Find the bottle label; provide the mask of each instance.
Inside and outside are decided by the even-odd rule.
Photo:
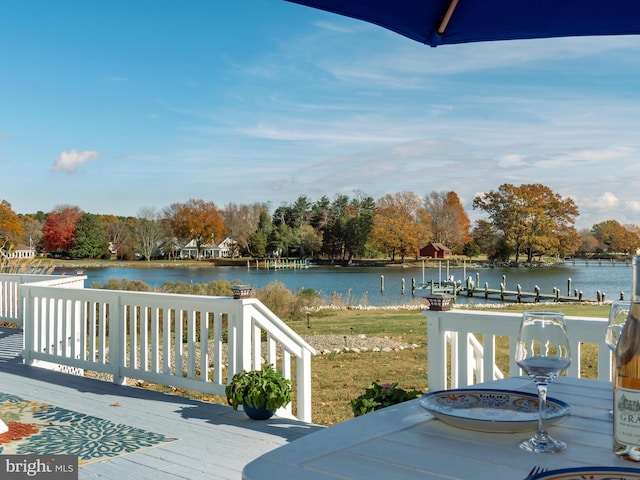
[[[640,446],[640,391],[631,389],[621,388],[616,388],[614,394],[614,436],[616,441],[625,445]]]

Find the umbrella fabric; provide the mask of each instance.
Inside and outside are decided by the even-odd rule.
[[[640,34],[640,0],[287,0],[292,2],[363,20],[383,27],[415,40],[435,47],[439,45],[484,41],[574,36]]]

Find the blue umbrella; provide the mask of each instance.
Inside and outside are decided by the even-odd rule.
[[[578,36],[640,34],[640,0],[287,0],[292,2],[363,20],[384,27],[414,40],[434,47],[438,45],[499,40]]]

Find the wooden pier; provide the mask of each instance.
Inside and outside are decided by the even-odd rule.
[[[542,293],[537,286],[534,292],[524,292],[519,284],[516,290],[507,290],[501,285],[501,289],[490,289],[486,283],[484,288],[468,287],[460,289],[460,294],[470,297],[480,297],[486,299],[493,299],[505,302],[510,301],[518,303],[527,302],[533,302],[535,303],[547,301],[559,302],[595,302],[600,303],[605,300],[604,295],[599,293],[598,298],[593,299],[584,297],[581,291],[576,295],[561,295],[560,289],[554,287],[553,293]]]
[[[601,303],[605,302],[605,292],[596,291],[596,298],[585,297],[582,291],[572,288],[572,278],[567,278],[566,291],[554,286],[552,292],[545,293],[536,285],[533,291],[526,291],[518,284],[515,290],[507,289],[507,277],[503,275],[499,288],[490,288],[487,282],[480,287],[480,273],[475,273],[475,279],[466,276],[466,262],[463,263],[463,277],[465,281],[457,280],[449,273],[449,261],[446,262],[446,280],[443,280],[443,261],[440,262],[438,280],[425,281],[425,266],[423,261],[422,283],[416,284],[415,279],[412,280],[412,294],[424,296],[438,294],[445,294],[489,299],[497,301],[522,303],[523,302],[584,302]],[[608,260],[598,259],[593,260],[585,259],[580,261],[586,265],[590,263],[601,265],[608,263],[614,265],[618,263],[629,265],[629,260],[618,260],[612,259]],[[610,300],[624,300],[624,296],[621,291],[619,298]],[[403,278],[402,291],[404,295],[404,280]],[[576,265],[576,259],[572,259],[572,263]]]
[[[304,269],[309,268],[309,263],[307,259],[290,259],[286,258],[282,259],[274,259],[265,259],[261,265],[259,261],[255,260],[255,270],[264,269],[266,270],[271,269],[275,270],[284,269]],[[250,270],[253,264],[247,259],[247,269]]]
[[[454,296],[463,296],[488,299],[506,302],[522,303],[527,302],[576,302],[604,303],[605,299],[605,293],[597,291],[596,298],[589,298],[584,296],[582,291],[575,290],[571,293],[570,280],[567,290],[568,294],[563,295],[558,287],[554,287],[551,293],[543,293],[539,287],[535,286],[533,292],[523,290],[521,286],[517,285],[516,290],[508,290],[505,283],[500,284],[500,288],[489,288],[488,282],[482,287],[477,287],[470,278],[464,286],[461,281],[450,281],[442,282],[432,281],[428,283],[417,284],[413,283],[412,291],[413,295],[422,295],[447,294]]]

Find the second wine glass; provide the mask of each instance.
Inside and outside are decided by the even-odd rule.
[[[540,453],[547,452],[556,452],[564,450],[567,445],[563,442],[552,438],[544,427],[544,415],[546,408],[546,401],[548,384],[568,368],[571,360],[568,336],[563,314],[559,312],[524,312],[521,325],[516,348],[516,362],[536,383],[538,390],[539,413],[537,430],[534,436],[520,443],[520,447],[526,450]]]
[[[623,300],[619,300],[612,302],[608,319],[608,323],[606,332],[605,341],[611,351],[615,352],[618,340],[628,316],[631,302]]]

